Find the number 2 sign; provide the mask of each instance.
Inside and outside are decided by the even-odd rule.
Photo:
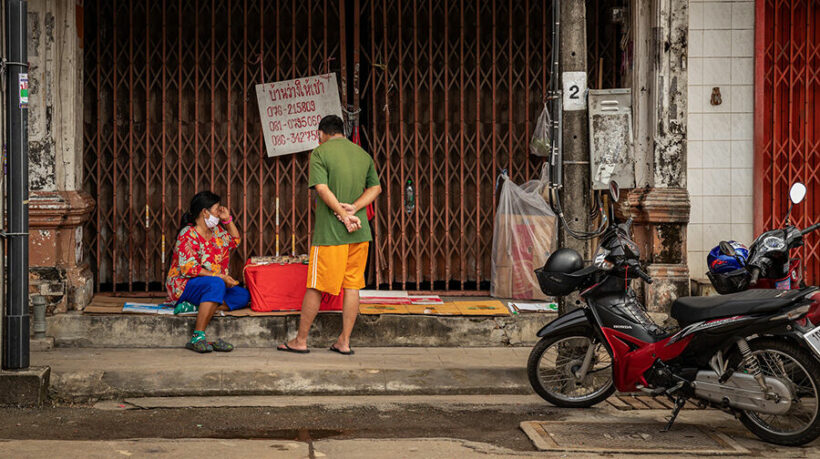
[[[586,103],[587,77],[586,72],[565,72],[562,74],[563,96],[563,109],[566,111],[577,111],[586,109]]]

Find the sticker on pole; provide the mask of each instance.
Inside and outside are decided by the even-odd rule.
[[[587,72],[562,72],[563,104],[564,111],[577,111],[586,109]]]
[[[19,108],[27,108],[29,101],[29,81],[27,73],[21,73],[18,75],[19,95]]]
[[[257,98],[268,157],[281,156],[311,150],[319,146],[317,128],[320,120],[326,115],[335,115],[343,117],[335,72],[329,74],[313,76],[284,81],[256,85]]]

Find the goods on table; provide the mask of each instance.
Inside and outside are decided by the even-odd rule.
[[[251,257],[250,264],[255,265],[280,264],[309,264],[309,256],[306,254],[295,256],[261,256]]]

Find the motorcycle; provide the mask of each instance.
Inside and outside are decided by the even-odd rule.
[[[790,258],[790,250],[804,246],[804,236],[820,228],[820,222],[802,230],[791,224],[790,219],[792,208],[804,200],[807,190],[804,184],[797,182],[790,189],[790,206],[785,219],[785,227],[764,232],[755,239],[749,249],[749,256],[745,263],[744,269],[722,275],[706,273],[718,293],[733,293],[750,288],[787,290],[802,287],[802,274],[800,258]],[[726,241],[721,241],[719,247],[722,253],[730,257],[737,257],[734,247]]]
[[[562,315],[541,329],[528,361],[528,376],[534,390],[547,401],[559,407],[577,408],[590,407],[605,400],[616,390],[668,397],[675,404],[671,417],[663,430],[670,430],[682,407],[690,398],[703,407],[714,407],[736,416],[748,429],[763,440],[780,445],[801,445],[816,439],[820,433],[820,315],[820,289],[813,287],[788,290],[768,290],[756,289],[720,296],[678,298],[671,307],[671,316],[680,323],[680,331],[666,331],[654,323],[638,300],[630,284],[635,278],[651,284],[653,279],[640,267],[638,245],[630,238],[631,222],[617,223],[611,205],[609,222],[591,265],[563,271],[549,269],[569,253],[570,249],[559,249],[536,274],[542,290],[550,296],[563,296],[578,290],[584,301],[581,307]],[[619,187],[614,182],[609,186],[613,203],[618,201]]]

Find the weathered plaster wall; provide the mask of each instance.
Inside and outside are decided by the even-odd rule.
[[[82,106],[83,72],[82,49],[82,2],[66,0],[28,0],[28,43],[30,91],[29,116],[29,181],[31,192],[29,211],[30,223],[30,235],[29,251],[31,292],[46,296],[50,313],[82,308],[90,301],[93,290],[93,277],[83,257],[82,236],[82,225],[89,217],[95,202],[86,192],[81,191],[83,142],[82,135]]]
[[[654,97],[656,108],[654,146],[654,187],[686,187],[687,92],[688,14],[688,3],[684,0],[661,0],[656,3],[657,24],[663,24],[657,28],[655,49],[660,51],[655,60]]]
[[[29,124],[30,187],[32,191],[71,191],[80,189],[82,175],[82,48],[76,18],[77,12],[76,1],[30,0],[28,4],[28,23],[29,31],[28,54],[30,63],[29,76],[31,87],[30,95]]]

